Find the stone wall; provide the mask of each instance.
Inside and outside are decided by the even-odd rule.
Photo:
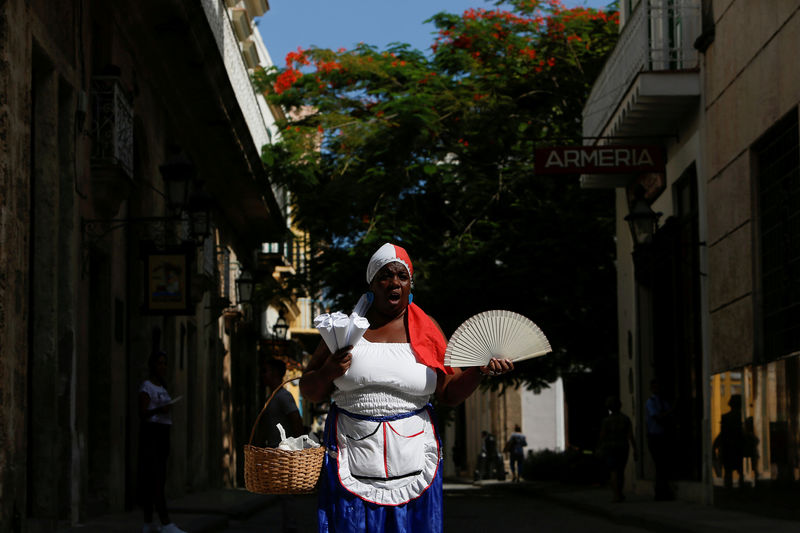
[[[800,71],[786,65],[800,47],[800,1],[780,2],[768,9],[759,4],[743,1],[714,2],[716,32],[714,42],[706,52],[704,83],[706,110],[705,144],[708,148],[706,156],[708,205],[717,207],[708,209],[709,302],[711,317],[711,372],[715,373],[752,363],[756,350],[754,325],[757,321],[754,287],[754,220],[751,146],[776,121],[800,103]],[[742,40],[743,31],[749,36]]]
[[[29,128],[28,117],[30,106],[28,85],[30,78],[29,62],[30,47],[26,39],[25,2],[18,0],[0,3],[0,118],[0,340],[0,453],[0,523],[10,531],[21,531],[26,510],[25,470],[26,460],[26,433],[25,414],[27,393],[28,315],[28,264],[30,208],[30,178],[26,171],[30,155],[28,146]]]

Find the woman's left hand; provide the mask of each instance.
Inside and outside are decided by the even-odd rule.
[[[496,376],[504,374],[513,370],[514,369],[514,365],[512,361],[508,359],[504,359],[492,358],[487,365],[479,368],[480,372],[485,375]]]

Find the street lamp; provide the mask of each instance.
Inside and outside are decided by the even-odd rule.
[[[186,206],[189,195],[190,186],[196,175],[196,167],[182,151],[170,157],[166,162],[159,166],[160,171],[165,185],[165,194],[169,208],[174,212],[183,210]]]
[[[285,340],[289,327],[288,323],[281,313],[272,327],[273,334],[276,340]]]
[[[237,300],[241,303],[249,303],[251,300],[254,287],[254,282],[251,274],[247,270],[243,270],[236,281],[238,296]]]
[[[190,228],[190,239],[200,246],[211,233],[211,212],[214,202],[211,196],[201,190],[192,193],[189,197],[187,204],[187,211],[189,216]]]
[[[82,236],[95,242],[115,230],[133,225],[139,225],[145,227],[159,239],[160,247],[166,246],[172,225],[178,223],[188,223],[189,240],[200,246],[211,233],[211,212],[215,202],[202,188],[203,182],[196,179],[196,167],[184,153],[181,152],[172,156],[159,167],[164,183],[164,191],[162,195],[166,200],[168,212],[165,216],[153,216],[114,218],[81,219]]]
[[[648,202],[644,198],[640,193],[634,201],[630,209],[629,214],[624,217],[629,226],[635,247],[650,244],[657,228],[658,221],[662,213],[653,211]]]

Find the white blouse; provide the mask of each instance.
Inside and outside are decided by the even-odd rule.
[[[147,409],[151,410],[165,405],[172,400],[168,392],[163,386],[157,385],[149,380],[145,380],[141,386],[139,391],[147,393],[150,399]],[[145,419],[150,422],[171,425],[172,423],[171,416],[169,412],[163,413],[155,413]]]
[[[418,362],[412,351],[409,343],[373,343],[363,338],[353,347],[351,365],[347,372],[334,381],[335,389],[332,395],[333,401],[342,409],[355,413],[371,416],[383,416],[420,409],[426,405],[436,388],[436,371]]]

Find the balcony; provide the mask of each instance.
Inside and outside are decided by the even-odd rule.
[[[92,76],[91,85],[92,118],[91,137],[91,173],[92,203],[97,213],[103,217],[110,218],[116,215],[122,202],[126,199],[132,187],[133,181],[133,107],[121,84],[118,68],[109,68],[109,75]]]
[[[286,241],[282,242],[266,242],[261,244],[261,250],[256,253],[256,260],[257,270],[263,272],[277,275],[281,277],[288,275],[294,275],[298,272],[304,272],[307,267],[306,260],[306,248],[307,244],[304,239],[299,239],[293,235],[289,235]]]
[[[587,137],[647,137],[674,136],[679,122],[688,111],[698,104],[700,92],[698,53],[692,45],[701,32],[700,0],[641,0],[622,29],[619,40],[594,85],[583,111],[583,134]]]

